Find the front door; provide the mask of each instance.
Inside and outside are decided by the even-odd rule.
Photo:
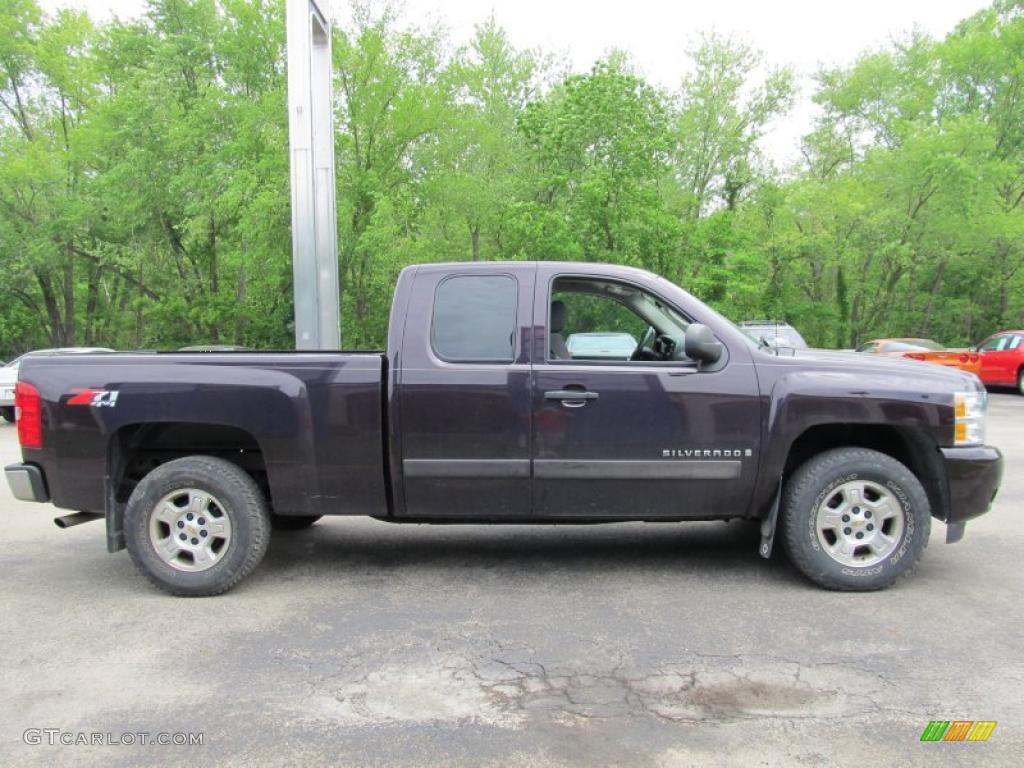
[[[544,282],[539,274],[534,311],[535,325],[549,328],[546,343],[534,345],[533,430],[534,513],[538,516],[582,518],[695,518],[745,513],[756,477],[760,414],[756,375],[747,350],[733,350],[733,357],[703,370],[680,354],[685,328],[691,319],[648,288],[596,276],[554,275]]]
[[[993,336],[983,342],[979,348],[981,367],[980,377],[986,384],[998,384],[1007,385],[1016,384],[1018,353],[1018,347],[1021,341],[1021,337],[1012,333],[1002,333]]]

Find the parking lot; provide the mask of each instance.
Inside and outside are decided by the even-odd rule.
[[[840,594],[822,591],[801,578],[778,554],[770,563],[757,557],[757,528],[748,523],[640,524],[597,526],[397,526],[361,519],[325,519],[308,531],[276,535],[262,567],[232,593],[213,599],[175,599],[158,592],[136,572],[127,554],[107,555],[102,522],[60,531],[53,524],[54,508],[14,501],[5,483],[0,490],[3,636],[0,765],[162,765],[168,763],[303,765],[852,765],[1017,765],[1024,750],[1024,610],[1024,396],[992,395],[988,439],[1007,455],[1003,486],[992,513],[969,525],[963,542],[946,547],[943,524],[934,525],[929,549],[915,574],[884,593]],[[202,733],[202,746],[28,745],[22,736],[29,728],[91,733]],[[928,720],[995,720],[999,723],[986,743],[920,743]],[[19,457],[14,427],[0,425],[0,463]]]

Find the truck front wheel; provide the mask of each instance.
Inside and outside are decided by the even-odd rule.
[[[830,450],[813,457],[796,470],[785,486],[782,523],[784,540],[791,561],[809,579],[828,589],[855,591],[875,590],[888,587],[917,564],[927,543],[930,531],[930,505],[922,485],[906,466],[889,456],[873,450],[851,447]]]
[[[149,580],[164,591],[181,596],[210,596],[225,592],[251,573],[264,556],[269,542],[270,521],[267,503],[253,479],[239,467],[222,459],[206,456],[193,456],[164,463],[143,478],[133,491],[125,508],[124,530],[127,548],[134,562]]]

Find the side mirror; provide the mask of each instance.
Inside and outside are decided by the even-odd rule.
[[[693,323],[687,327],[685,335],[685,352],[688,357],[703,363],[713,363],[719,360],[723,353],[723,346],[715,337],[710,328],[702,324]]]

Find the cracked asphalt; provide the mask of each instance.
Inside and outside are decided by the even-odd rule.
[[[136,573],[126,553],[106,555],[101,522],[61,531],[52,525],[53,507],[16,502],[0,482],[4,546],[0,549],[3,695],[0,699],[0,764],[7,766],[93,765],[458,766],[714,766],[1019,765],[1024,749],[1024,588],[1024,396],[992,394],[988,437],[1008,458],[1003,487],[991,513],[970,524],[963,542],[947,547],[938,523],[918,571],[887,592],[832,594],[805,582],[778,554],[768,563],[757,556],[757,530],[749,523],[634,524],[601,526],[397,526],[361,519],[325,519],[308,531],[276,535],[259,570],[231,594],[208,600],[173,599],[158,592]],[[22,736],[29,727],[73,734],[203,733],[203,745],[73,745],[26,745]],[[920,743],[919,736],[930,719],[999,721],[986,743]],[[18,460],[15,430],[0,426],[0,464]]]

